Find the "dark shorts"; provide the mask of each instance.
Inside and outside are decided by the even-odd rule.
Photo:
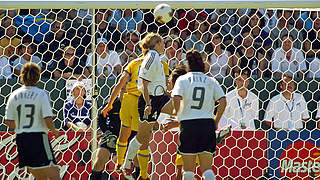
[[[155,96],[151,96],[150,94],[151,108],[152,106],[151,114],[147,116],[144,116],[144,112],[146,105],[146,104],[142,94],[139,98],[138,105],[138,109],[140,121],[154,122],[157,121],[162,109],[170,100],[170,99],[167,95]]]
[[[103,135],[101,136],[100,137],[100,138],[98,146],[100,148],[105,148],[109,150],[109,152],[115,154],[116,152],[116,148],[113,148],[109,147],[108,142],[108,137]],[[137,133],[136,131],[132,131],[130,136],[128,140],[129,143]],[[114,142],[115,144],[118,142]],[[117,139],[114,140],[117,141]]]
[[[57,164],[50,142],[46,133],[42,132],[36,132],[34,133],[25,133],[17,134],[16,138],[17,150],[18,151],[19,167],[21,168],[25,167],[25,166],[33,168],[43,168],[52,166]]]
[[[178,150],[179,154],[199,154],[205,152],[214,153],[216,149],[216,140],[215,127],[214,120],[212,119],[196,119],[192,120],[187,120],[181,121],[180,133],[179,135],[178,146]]]

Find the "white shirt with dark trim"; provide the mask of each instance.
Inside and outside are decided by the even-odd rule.
[[[316,119],[320,118],[320,102],[318,102],[318,106],[317,110]]]
[[[166,77],[164,71],[163,65],[160,59],[158,52],[154,51],[155,50],[150,50],[146,55],[140,67],[139,73],[138,84],[138,88],[142,93],[142,79],[146,80],[150,82],[148,86],[149,95],[158,96],[163,95],[166,89],[167,89],[166,82]]]
[[[43,90],[36,87],[30,86],[22,86],[22,87],[14,91],[10,96],[7,103],[6,109],[5,120],[15,120],[16,127],[15,131],[17,134],[25,132],[43,132],[47,133],[48,129],[45,123],[44,118],[53,116],[52,110],[48,94]]]
[[[177,116],[179,121],[188,120],[207,118],[213,118],[213,114],[215,103],[216,101],[225,96],[224,92],[219,83],[213,78],[206,75],[201,72],[188,72],[187,74],[183,75],[178,78],[172,91],[172,96],[181,96],[182,100],[180,104],[180,108]]]
[[[255,128],[254,119],[258,119],[259,113],[259,101],[258,96],[253,93],[249,91],[248,92],[246,97],[244,98],[240,97],[237,89],[234,89],[226,94],[227,105],[224,113],[220,121],[219,122],[218,129],[221,129],[226,126],[230,124],[232,125],[232,129],[235,130],[255,130]],[[241,122],[245,126],[240,126],[242,125]]]
[[[267,109],[265,113],[265,121],[273,122],[275,127],[275,128],[292,130],[296,129],[300,129],[303,128],[303,119],[308,119],[310,118],[307,107],[307,104],[304,97],[300,94],[299,93],[295,93],[293,94],[293,98],[290,100],[286,99],[281,93],[271,98],[267,107]]]
[[[121,65],[121,61],[117,52],[115,51],[109,50],[105,58],[103,58],[98,55],[97,54],[97,59],[96,63],[97,65],[98,75],[103,75],[101,74],[107,75],[111,74],[116,66]],[[92,57],[93,53],[89,53],[86,62],[86,67],[92,67]]]
[[[275,50],[272,56],[271,62],[271,66],[272,72],[277,72],[296,75],[298,72],[307,70],[306,62],[303,54],[302,51],[296,48],[292,48],[292,51],[290,56],[290,60],[287,60],[285,51],[281,48],[279,48]]]

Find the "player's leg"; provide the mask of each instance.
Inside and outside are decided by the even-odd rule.
[[[196,155],[188,155],[184,154],[182,155],[183,167],[183,180],[194,180],[194,174],[196,166]]]
[[[53,150],[51,145],[47,134],[43,132],[36,132],[34,133],[24,133],[16,135],[16,140],[19,162],[19,167],[22,168],[26,166],[33,175],[39,179],[45,178],[46,179],[50,178],[53,179],[60,179],[59,168],[57,167],[57,163],[53,153]]]
[[[144,121],[139,124],[138,134],[131,140],[129,144],[128,149],[126,156],[125,161],[122,168],[126,170],[130,169],[131,168],[131,164],[133,160],[139,149],[145,152],[145,150],[148,150],[149,139],[150,139],[153,126],[153,123],[149,123],[146,121]],[[141,172],[145,170],[145,167],[141,166],[144,163],[140,163],[140,161],[139,161],[140,169],[140,174],[141,176]],[[139,156],[138,155],[138,160],[139,160]]]
[[[138,97],[130,94],[124,94],[124,96],[121,105],[120,113],[120,117],[122,124],[120,128],[119,137],[117,141],[117,168],[120,168],[124,161],[124,157],[127,150],[127,148],[128,140],[131,134],[131,130],[136,131],[138,131],[139,118],[138,107]]]
[[[45,175],[41,169],[36,169],[28,168],[28,171],[33,175],[35,179],[40,180],[47,180],[47,178],[46,173]]]
[[[181,154],[177,154],[175,162],[176,168],[176,176],[177,180],[182,180],[183,168],[182,156]]]
[[[213,154],[212,153],[204,152],[198,155],[200,163],[200,169],[202,172],[204,180],[215,180],[216,178],[214,173],[212,169],[213,158]]]
[[[174,115],[173,112],[174,108],[171,98],[169,102],[168,100],[168,104],[167,102],[165,105],[161,110],[161,112],[166,114],[173,115]]]
[[[117,168],[122,165],[124,161],[124,157],[127,150],[128,139],[130,136],[131,132],[131,128],[126,126],[122,124],[120,128],[119,137],[117,140],[116,150],[117,160]]]
[[[59,168],[56,166],[52,166],[37,169],[39,168],[33,169],[35,168],[28,168],[28,171],[36,178],[34,179],[45,180],[49,179],[52,180],[60,180]]]
[[[101,180],[102,178],[102,172],[106,163],[107,163],[110,158],[110,152],[107,148],[99,147],[97,150],[95,160],[93,166],[91,180]]]

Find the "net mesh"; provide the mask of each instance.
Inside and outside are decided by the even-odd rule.
[[[101,108],[122,71],[130,61],[142,55],[138,42],[148,32],[157,32],[165,38],[165,53],[162,57],[172,70],[178,65],[185,66],[185,52],[193,47],[202,53],[208,75],[216,78],[227,94],[236,88],[235,78],[237,74],[248,70],[252,77],[248,87],[249,91],[256,95],[257,107],[245,102],[243,106],[248,121],[255,122],[252,126],[246,125],[244,130],[242,125],[235,123],[232,134],[217,149],[213,167],[218,179],[245,179],[293,177],[305,178],[310,177],[319,179],[320,167],[320,143],[317,128],[319,92],[320,64],[320,10],[312,9],[174,9],[173,18],[169,23],[163,24],[156,22],[151,9],[98,9],[94,11],[89,9],[20,9],[18,10],[0,10],[0,90],[0,118],[4,120],[5,106],[11,92],[20,87],[20,71],[23,64],[29,61],[39,64],[42,68],[41,79],[39,86],[48,92],[56,118],[55,125],[62,131],[66,131],[59,139],[53,140],[50,135],[63,179],[87,179],[91,173],[92,135],[88,129],[83,132],[76,132],[65,126],[66,114],[71,114],[66,108],[75,80],[79,80],[85,82],[87,99],[91,100],[92,59],[95,55],[97,62],[98,108]],[[175,179],[175,162],[178,133],[174,131],[164,132],[158,130],[153,132],[151,146],[153,161],[149,172],[154,179]],[[14,137],[2,120],[1,122],[0,169],[1,179],[12,179],[16,177],[32,179],[26,171],[18,169],[18,163]],[[279,79],[284,73],[294,77],[296,93],[303,95],[295,102],[287,101],[282,97],[272,99],[282,92]],[[113,170],[116,161],[113,156],[104,169],[116,178],[120,175]],[[275,127],[291,130],[274,131],[270,129],[264,120],[273,120]],[[233,117],[223,117],[225,122],[230,123]],[[235,110],[233,115],[240,118],[240,110]],[[276,100],[283,101],[283,105],[276,106]],[[234,103],[229,109],[240,108]],[[289,118],[296,119],[291,126]],[[198,168],[198,180],[202,174]],[[92,48],[92,38],[96,46]],[[89,118],[87,126],[91,127]]]

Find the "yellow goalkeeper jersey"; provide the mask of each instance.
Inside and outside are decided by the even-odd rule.
[[[138,76],[140,68],[141,65],[144,57],[140,57],[136,59],[131,61],[127,66],[125,69],[125,71],[129,73],[130,77],[130,78],[126,86],[126,92],[133,95],[138,96],[142,95],[141,94],[137,87],[138,80]],[[161,60],[162,63],[164,68],[164,72],[166,76],[169,76],[169,67],[167,63]]]

